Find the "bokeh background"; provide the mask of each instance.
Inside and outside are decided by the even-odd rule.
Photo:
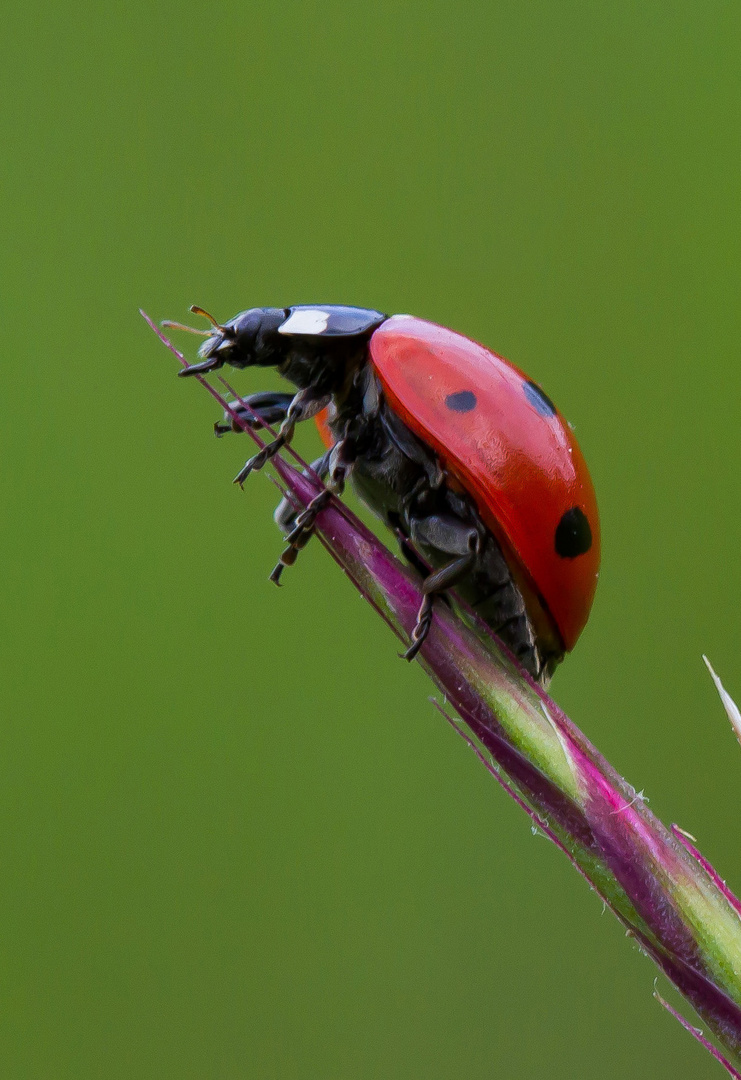
[[[556,850],[537,836],[429,704],[426,678],[397,659],[397,643],[316,545],[277,592],[266,579],[281,546],[270,516],[277,494],[263,475],[242,494],[229,483],[248,451],[242,439],[212,439],[216,408],[198,386],[176,381],[175,366],[136,313],[183,319],[194,302],[225,319],[247,306],[333,301],[415,313],[460,330],[511,358],[540,382],[574,424],[600,494],[604,536],[603,574],[590,626],[552,685],[556,698],[662,816],[690,830],[734,886],[741,886],[738,801],[741,758],[700,658],[706,651],[731,690],[741,696],[739,174],[739,4],[656,0],[610,4],[502,0],[448,3],[89,3],[50,0],[11,7],[3,15],[0,185],[4,377],[2,381],[2,723],[0,727],[0,1061],[11,1080],[238,1080],[481,1080],[492,1077],[712,1077],[720,1070],[651,998],[654,971]],[[276,384],[244,373],[241,390]],[[298,444],[309,455],[318,443],[307,429]]]

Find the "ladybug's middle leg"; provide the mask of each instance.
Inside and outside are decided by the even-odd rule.
[[[285,516],[286,500],[281,503],[276,512],[276,521],[280,526],[285,523],[290,529],[285,538],[287,545],[269,579],[279,585],[283,568],[294,564],[300,551],[305,547],[314,532],[317,517],[320,511],[324,509],[333,495],[341,495],[344,489],[345,481],[355,459],[355,444],[346,438],[336,443],[313,467],[322,477],[326,477],[326,487],[311,500],[304,510],[296,516]]]
[[[442,553],[457,556],[429,575],[422,582],[423,598],[411,636],[411,644],[402,656],[410,662],[418,653],[431,628],[434,597],[454,587],[474,566],[480,549],[481,539],[477,530],[459,518],[444,514],[436,514],[421,518],[410,517],[411,539],[426,548],[432,548]]]
[[[328,405],[332,396],[310,386],[294,394],[286,412],[277,437],[261,449],[258,453],[248,460],[234,479],[234,483],[242,485],[251,472],[259,470],[286,445],[291,441],[297,423],[313,417]]]

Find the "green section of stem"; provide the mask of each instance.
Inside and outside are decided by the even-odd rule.
[[[604,814],[624,813],[625,832],[635,846],[635,860],[660,887],[668,905],[677,913],[697,950],[706,977],[741,1007],[741,919],[704,869],[646,808],[641,798],[600,758],[579,732],[554,720],[546,704],[506,657],[498,653],[494,641],[482,642],[478,633],[457,623],[456,631],[445,634],[446,659],[465,683],[491,712],[507,742],[573,803],[590,826],[605,833]],[[657,936],[657,932],[643,918],[603,857],[574,837],[508,775],[508,783],[543,824],[622,923],[659,956],[681,963]],[[411,627],[403,625],[400,614],[407,609],[391,591],[387,591],[372,570],[373,555],[378,553],[367,541],[357,540],[356,560],[347,549],[334,555],[403,640]],[[725,1030],[714,1015],[703,1012],[701,1003],[692,1001],[737,1063],[740,1051],[734,1032]],[[618,800],[617,810],[606,809],[590,769],[596,769],[609,787],[611,799]],[[437,683],[435,665],[427,662],[423,653],[420,661]],[[438,614],[439,624],[455,617],[442,608]]]

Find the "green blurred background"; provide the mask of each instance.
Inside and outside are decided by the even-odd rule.
[[[552,685],[556,698],[662,816],[691,830],[731,884],[740,887],[738,798],[741,758],[699,656],[706,651],[731,691],[741,695],[739,449],[739,4],[672,2],[323,3],[78,5],[54,0],[5,11],[2,54],[2,296],[5,342],[2,416],[2,724],[0,728],[0,1072],[11,1079],[333,1080],[719,1076],[720,1070],[651,998],[654,972],[557,851],[538,837],[429,704],[426,678],[397,659],[397,643],[316,544],[278,592],[266,579],[281,545],[270,517],[277,493],[262,475],[241,494],[229,482],[248,451],[242,440],[211,438],[217,408],[197,386],[176,381],[174,363],[136,314],[181,318],[198,302],[223,319],[250,305],[340,302],[415,313],[468,333],[514,360],[541,383],[575,425],[600,495],[604,537],[603,575],[589,628]],[[318,443],[308,429],[298,443],[308,455]],[[245,373],[241,390],[268,385]]]

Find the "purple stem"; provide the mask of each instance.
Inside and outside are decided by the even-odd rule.
[[[656,991],[654,991],[654,996],[659,1003],[721,1064],[735,1080],[741,1080],[741,1075],[720,1052],[703,1034],[701,1030],[693,1026]]]
[[[709,863],[679,831],[670,832],[538,685],[518,667],[517,675],[523,690],[519,704],[532,712],[535,699],[559,739],[579,782],[583,803],[579,806],[513,744],[487,699],[475,688],[482,679],[501,680],[501,669],[477,636],[441,604],[431,631],[419,655],[421,663],[473,733],[515,783],[515,789],[494,772],[500,782],[589,879],[642,946],[736,1055],[741,1048],[741,1009],[712,979],[690,926],[672,897],[671,883],[690,882],[724,900],[737,915],[741,905]],[[344,505],[333,498],[317,519],[318,537],[352,581],[402,641],[414,625],[422,594],[413,575],[398,562]],[[637,923],[606,897],[578,859],[578,847],[607,867],[640,917]],[[318,478],[293,451],[289,452],[308,472],[302,475],[278,456],[272,464],[289,493],[303,507],[323,488]],[[195,376],[260,447],[265,444],[203,376]],[[150,327],[185,366],[186,360],[142,311]],[[739,1076],[719,1053],[698,1036],[734,1076]],[[509,679],[507,689],[516,696],[517,683]]]
[[[474,634],[441,605],[432,630],[420,654],[420,662],[471,730],[532,803],[539,817],[558,826],[607,865],[649,930],[627,923],[636,939],[724,1041],[738,1053],[741,1049],[741,1008],[714,984],[699,952],[696,939],[668,891],[666,880],[697,877],[697,870],[706,873],[673,836],[539,687],[531,685],[547,712],[578,772],[583,776],[587,796],[584,810],[578,806],[510,743],[492,709],[460,671],[480,664],[482,646]],[[413,578],[361,523],[335,501],[318,516],[319,536],[365,596],[368,591],[349,568],[364,568],[388,600],[392,615],[381,613],[400,638],[400,627],[408,633],[415,621],[421,595]],[[319,490],[314,482],[276,457],[274,464],[283,482],[305,506]],[[714,879],[707,873],[706,880],[714,888]]]
[[[671,831],[702,867],[715,883],[716,887],[720,890],[741,917],[741,901],[733,893],[714,868],[691,841],[689,835],[676,824],[672,824]]]

